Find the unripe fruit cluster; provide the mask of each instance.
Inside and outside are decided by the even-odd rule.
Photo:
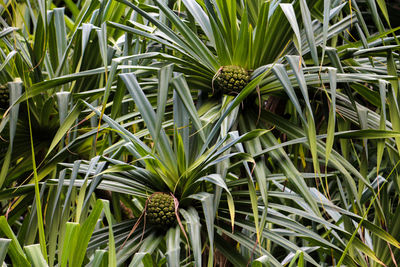
[[[250,80],[250,72],[244,68],[239,66],[231,65],[221,67],[215,79],[219,90],[222,90],[224,94],[240,93],[241,90],[247,85]]]
[[[162,227],[168,227],[172,225],[176,220],[175,209],[174,199],[171,195],[164,193],[155,193],[148,199],[146,213],[146,220],[149,224],[156,225]]]

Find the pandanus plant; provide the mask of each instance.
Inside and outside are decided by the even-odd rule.
[[[106,115],[101,116],[103,121],[100,131],[112,129],[121,137],[121,141],[105,149],[103,156],[94,158],[90,161],[63,165],[68,167],[71,176],[49,181],[79,188],[84,200],[81,210],[87,210],[92,193],[111,192],[116,200],[114,209],[120,209],[121,202],[132,211],[133,220],[123,220],[113,226],[117,264],[128,263],[133,266],[146,262],[153,264],[162,264],[167,261],[170,266],[186,264],[213,266],[215,262],[222,264],[227,261],[236,266],[243,266],[252,261],[280,266],[291,261],[294,265],[299,257],[316,266],[322,261],[331,262],[342,257],[345,265],[356,266],[357,260],[344,252],[346,246],[345,240],[352,238],[351,248],[377,262],[381,262],[370,248],[357,237],[351,237],[352,233],[340,226],[341,218],[349,219],[374,232],[376,236],[396,247],[399,243],[390,235],[372,223],[364,221],[361,217],[336,205],[312,187],[313,200],[319,208],[326,210],[335,220],[326,219],[318,215],[302,195],[295,193],[283,183],[289,172],[294,172],[281,147],[272,156],[283,159],[288,169],[286,174],[264,173],[265,183],[271,183],[280,190],[261,191],[264,184],[256,184],[253,174],[261,163],[243,149],[253,145],[258,138],[266,143],[271,142],[268,130],[251,130],[241,135],[236,131],[229,131],[236,120],[233,113],[221,121],[216,117],[210,119],[208,110],[196,110],[189,88],[182,75],[171,77],[173,67],[167,66],[160,70],[157,102],[151,105],[133,72],[119,75],[140,112],[140,119],[124,121],[122,117],[117,122]],[[93,249],[109,245],[111,250],[108,230],[102,228],[94,232],[88,248]],[[142,120],[147,127],[134,134],[127,129]],[[334,244],[326,239],[325,230],[332,234],[339,244]],[[207,141],[213,131],[228,133]],[[100,116],[102,111],[86,102],[91,111]],[[321,233],[314,233],[310,223],[319,225]],[[310,244],[302,246],[297,241],[303,237]],[[303,177],[312,178],[314,174],[297,172]],[[268,202],[264,204],[262,193],[268,193]],[[239,121],[245,127],[255,122]],[[292,241],[284,236],[296,236]],[[272,222],[277,228],[267,227]],[[366,190],[364,198],[371,192]],[[149,136],[145,142],[140,139]],[[294,201],[301,207],[293,206]],[[298,223],[295,218],[303,218]],[[318,252],[318,260],[313,259]]]
[[[126,23],[111,21],[107,24],[117,29],[116,36],[124,32],[124,57],[113,60],[105,90],[89,92],[89,100],[104,92],[103,107],[97,107],[90,101],[79,101],[86,107],[103,122],[99,127],[99,134],[104,133],[101,154],[88,160],[61,164],[67,167],[54,179],[47,181],[52,190],[41,192],[44,199],[50,199],[46,215],[51,255],[58,253],[59,263],[80,266],[83,262],[99,266],[107,249],[110,264],[151,265],[157,264],[211,266],[216,262],[222,265],[226,260],[237,266],[268,264],[275,266],[302,264],[303,260],[315,266],[326,264],[346,266],[395,264],[400,248],[396,223],[400,213],[391,196],[398,196],[397,177],[394,173],[398,159],[399,127],[397,64],[394,31],[382,31],[376,36],[367,35],[355,1],[296,1],[292,4],[275,1],[183,1],[186,8],[175,10],[161,1],[155,0],[156,7],[122,0],[131,9],[126,12],[133,20]],[[88,85],[93,87],[97,76],[105,71],[101,68],[38,83],[29,98],[51,88],[85,76],[89,79],[75,83],[76,92]],[[106,105],[111,86],[117,84],[119,93],[123,90],[122,82],[130,94],[124,98],[135,102],[136,112],[117,117],[114,107],[108,115]],[[161,69],[154,91],[154,80],[128,72],[138,66],[125,66],[117,81],[118,64],[145,58],[151,69],[166,63],[173,63],[176,72],[173,80],[171,66]],[[94,199],[104,194],[113,201],[114,219],[105,207],[108,228],[102,222],[89,243],[88,239],[100,215],[102,203]],[[139,40],[138,36],[153,45],[159,43],[162,51],[145,52],[138,55],[129,55]],[[102,60],[107,70],[107,27],[103,23],[97,31],[102,38]],[[77,221],[63,228],[53,215],[62,214],[62,223],[69,220],[70,210]],[[120,206],[129,208],[134,219],[121,221]],[[164,215],[168,212],[172,223],[160,228],[156,224]],[[65,245],[56,245],[58,228]],[[110,7],[112,3],[102,6],[94,18]],[[92,137],[98,130],[94,130],[77,138]],[[75,111],[68,120],[74,122],[80,111]],[[35,233],[28,234],[30,243],[35,241]],[[80,232],[85,234],[85,242],[79,242]],[[371,159],[369,147],[378,152]],[[374,5],[375,21],[380,22]],[[163,208],[153,206],[153,200],[160,204]],[[366,139],[379,139],[375,144]],[[342,138],[338,144],[334,143],[335,138]],[[349,40],[350,35],[361,41]],[[83,32],[92,26],[82,26]]]
[[[186,83],[181,75],[172,80],[175,89],[171,99],[167,99],[172,70],[171,65],[160,69],[158,108],[156,113],[141,88],[134,74],[130,73],[120,75],[135,102],[146,125],[137,135],[150,135],[152,145],[148,146],[136,136],[106,115],[101,116],[105,123],[100,130],[111,128],[122,137],[121,142],[106,149],[107,156],[102,157],[100,162],[98,156],[87,164],[81,163],[75,171],[87,175],[87,180],[63,180],[64,184],[74,184],[88,190],[88,196],[96,189],[106,190],[120,195],[126,205],[131,208],[136,218],[129,233],[116,230],[116,238],[118,263],[122,263],[133,255],[130,264],[134,266],[141,262],[146,253],[160,253],[160,257],[166,258],[170,266],[180,265],[182,261],[193,261],[196,266],[202,266],[202,250],[205,245],[208,249],[208,265],[213,265],[215,245],[237,264],[246,264],[246,260],[237,252],[227,252],[223,239],[224,235],[234,230],[236,216],[245,217],[251,211],[250,194],[246,188],[239,197],[241,205],[236,206],[232,194],[244,184],[235,182],[240,177],[240,165],[244,164],[249,168],[248,163],[253,161],[250,156],[243,152],[242,143],[265,133],[265,130],[254,130],[240,136],[237,132],[230,132],[208,146],[204,146],[208,129],[204,122],[207,118],[206,114],[198,115],[187,86],[180,87],[180,83]],[[164,122],[164,109],[171,100],[173,105],[173,118]],[[89,246],[99,246],[98,239],[102,232],[94,233],[93,242]],[[87,103],[85,104],[100,117],[102,113],[93,106]],[[185,243],[185,253],[181,253],[181,242]],[[253,187],[251,193],[256,202],[256,194]],[[172,140],[165,132],[172,131]],[[230,160],[236,163],[232,165],[225,163]],[[252,245],[248,244],[247,249],[252,250]],[[121,160],[127,158],[131,160],[127,162]],[[217,213],[219,222],[215,221]],[[126,229],[125,222],[122,229]],[[153,258],[157,261],[158,256]]]
[[[110,26],[121,30],[128,34],[157,42],[164,48],[163,52],[145,53],[141,55],[174,63],[176,71],[183,73],[192,92],[199,92],[196,103],[200,110],[202,106],[211,110],[217,119],[206,139],[206,147],[226,130],[218,126],[229,116],[231,129],[244,133],[256,128],[275,129],[244,144],[244,151],[255,157],[256,165],[250,177],[254,177],[265,208],[269,205],[272,192],[291,189],[304,199],[316,218],[323,218],[325,213],[325,200],[335,201],[346,199],[346,210],[362,214],[367,212],[362,194],[376,195],[376,185],[381,185],[383,180],[378,175],[388,176],[395,165],[390,163],[389,170],[380,168],[384,158],[384,142],[377,142],[376,169],[369,167],[366,150],[357,146],[352,153],[348,154],[354,142],[364,142],[368,139],[385,138],[393,146],[395,134],[391,130],[398,131],[397,89],[398,61],[392,54],[397,48],[395,30],[386,30],[377,11],[379,7],[384,15],[386,8],[383,2],[367,1],[376,25],[380,32],[374,35],[369,33],[361,12],[355,1],[342,2],[336,1],[257,1],[182,1],[184,7],[178,9],[157,0],[152,1],[160,15],[155,16],[144,11],[155,7],[120,0],[146,19],[144,24],[129,20],[125,25],[109,21]],[[342,262],[350,249],[359,261],[365,262],[363,253],[380,264],[379,257],[370,251],[356,249],[352,238],[351,242],[337,243],[344,251],[330,256],[319,253],[320,261]],[[272,182],[264,177],[271,173],[283,173],[289,182]],[[264,230],[269,221],[268,210],[260,223],[258,216],[252,216],[256,226]],[[356,233],[358,228],[340,215],[341,220],[330,219],[338,224],[344,219],[345,229]],[[314,173],[315,181],[310,180],[298,169]],[[261,235],[257,241],[268,247],[268,240]],[[223,94],[234,95],[215,99],[218,91]],[[334,146],[334,138],[342,138],[340,145]],[[362,159],[357,158],[357,151],[363,151]],[[384,255],[386,262],[390,262],[389,253]],[[304,216],[299,216],[304,224],[308,223]],[[290,204],[280,198],[282,205]],[[328,179],[331,174],[339,179]]]
[[[240,4],[236,1],[227,2],[223,1],[209,1],[199,2],[187,0],[183,2],[187,12],[182,12],[177,15],[164,1],[154,1],[161,15],[159,19],[144,11],[140,6],[128,1],[121,1],[149,21],[153,27],[141,26],[136,22],[129,21],[134,27],[113,22],[108,22],[111,26],[131,34],[138,35],[162,44],[165,48],[166,54],[153,55],[175,62],[180,71],[186,74],[190,85],[195,85],[195,88],[209,91],[213,88],[221,90],[225,94],[234,92],[237,94],[248,84],[252,70],[278,60],[290,43],[292,36],[292,30],[289,21],[299,14],[299,2],[294,5],[288,4],[282,4],[280,8],[275,2],[261,1],[246,1]],[[307,4],[311,6],[317,1],[312,1]],[[168,55],[170,50],[174,51],[174,55]],[[290,19],[286,20],[285,14]],[[174,26],[169,28],[169,23]],[[275,36],[269,39],[268,36]]]

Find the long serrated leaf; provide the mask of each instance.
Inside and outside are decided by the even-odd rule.
[[[1,72],[8,63],[17,53],[18,52],[14,50],[10,52],[5,59],[1,64],[0,66],[0,70]]]
[[[184,5],[185,5],[189,12],[190,12],[204,32],[210,41],[212,45],[215,44],[214,36],[208,15],[204,12],[200,5],[195,1],[191,0],[183,0]]]
[[[296,79],[297,80],[302,94],[306,105],[310,114],[312,114],[312,109],[310,103],[307,85],[306,82],[304,75],[303,69],[301,65],[301,58],[298,56],[287,55],[286,58],[288,61],[295,75]]]
[[[303,24],[305,29],[305,33],[307,40],[311,53],[311,55],[315,65],[319,64],[318,56],[316,43],[315,42],[314,33],[312,25],[310,10],[309,9],[306,1],[305,0],[301,0],[300,3],[300,8],[303,21]]]
[[[278,78],[282,84],[286,92],[299,115],[305,125],[307,125],[307,121],[302,111],[302,109],[298,99],[295,93],[292,85],[286,71],[283,64],[276,64],[272,69],[274,73]],[[300,74],[299,77],[301,77]]]
[[[166,241],[166,255],[168,263],[168,266],[176,266],[180,265],[180,240],[181,242],[180,235],[180,228],[178,224],[176,227],[171,227],[167,232],[165,237]]]
[[[331,103],[329,111],[329,116],[327,130],[326,148],[325,159],[325,166],[327,166],[333,145],[334,139],[335,126],[336,116],[336,85],[337,87],[336,78],[336,69],[330,67],[329,71],[330,83]]]
[[[298,82],[305,102],[308,109],[306,113],[306,118],[307,120],[304,127],[306,130],[312,156],[314,170],[318,175],[320,172],[317,151],[315,122],[308,95],[308,91],[303,71],[301,67],[300,57],[296,56],[286,56],[287,59],[295,75]],[[299,102],[292,87],[286,81],[284,87],[290,97],[298,112],[300,112],[299,115],[302,116],[302,113],[298,107]],[[282,83],[285,76],[280,73],[278,77],[282,76],[280,79]],[[274,67],[280,67],[278,65]]]
[[[66,267],[68,262],[68,259],[71,263],[74,253],[74,249],[76,245],[77,239],[77,237],[79,233],[80,226],[78,223],[68,222],[67,223],[65,229],[64,239],[62,244],[59,244],[60,249],[61,253],[61,261],[60,266],[62,267]]]
[[[12,262],[14,266],[28,267],[31,265],[30,264],[26,257],[26,256],[20,244],[19,243],[17,238],[13,232],[6,219],[3,215],[0,218],[0,229],[1,231],[7,238],[12,240],[10,244],[8,249],[8,253],[10,257]]]
[[[108,254],[106,250],[96,250],[94,254],[93,259],[91,262],[93,267],[105,267],[109,265],[106,265],[106,261],[105,259],[107,255]],[[114,266],[116,266],[115,264]]]
[[[61,124],[53,138],[53,139],[49,147],[46,157],[50,154],[57,145],[65,136],[71,129],[71,126],[74,124],[81,113],[83,105],[83,103],[79,101],[66,116],[64,120],[60,120],[60,124]],[[61,117],[61,112],[60,115]]]
[[[79,241],[74,248],[74,255],[71,261],[71,266],[81,266],[83,262],[86,253],[86,249],[88,245],[91,236],[103,209],[103,204],[101,200],[97,200],[95,205],[92,210],[90,214],[82,224],[79,230]]]
[[[153,232],[152,234],[145,238],[142,243],[139,250],[134,256],[132,260],[129,265],[129,267],[134,267],[139,266],[139,265],[142,261],[143,258],[147,253],[152,254],[154,250],[158,247],[164,236],[160,235],[155,235]]]
[[[321,66],[322,66],[324,60],[325,54],[326,45],[328,37],[329,18],[330,11],[331,5],[331,1],[329,0],[324,0],[324,6],[323,21],[322,36],[323,34],[322,43],[322,47]]]
[[[166,164],[172,173],[177,174],[176,157],[172,150],[168,139],[163,129],[158,133],[156,133],[156,115],[153,109],[146,96],[139,85],[134,74],[130,73],[120,75],[133,99],[138,107],[150,133],[153,138],[159,136],[157,144],[155,144],[164,164]],[[177,180],[177,175],[175,176]]]
[[[213,207],[213,195],[205,192],[201,192],[190,196],[188,197],[190,198],[198,200],[202,203],[202,206],[205,218],[208,236],[210,249],[209,248],[208,266],[213,266],[214,250],[214,227],[215,211]]]
[[[386,128],[386,92],[388,84],[386,81],[379,80],[379,88],[381,103],[380,128],[379,126],[380,130],[385,130]],[[380,165],[382,160],[385,144],[386,143],[382,140],[377,142],[377,173],[379,173]]]
[[[41,252],[41,249],[39,244],[35,244],[33,245],[25,246],[24,248],[26,252],[27,258],[28,258],[30,262],[32,267],[45,267],[49,265],[47,263]]]
[[[179,75],[179,76],[173,79],[172,82],[174,85],[176,91],[179,95],[187,110],[188,111],[191,118],[196,129],[203,141],[205,141],[206,140],[205,135],[203,131],[203,127],[193,102],[189,87],[187,84],[185,79],[183,75]]]
[[[197,182],[204,181],[208,181],[214,184],[219,187],[223,188],[226,191],[227,195],[228,206],[231,218],[232,231],[234,227],[235,215],[235,208],[232,196],[225,182],[219,174],[211,174],[206,176],[205,176],[198,179]]]
[[[188,210],[180,209],[179,210],[183,217],[186,223],[188,230],[188,234],[191,246],[191,250],[193,251],[193,256],[195,261],[195,265],[198,266],[202,266],[202,255],[201,250],[202,252],[200,231],[201,227],[200,219],[197,210],[192,207],[191,206]]]
[[[108,264],[111,266],[115,266],[117,265],[116,258],[116,253],[115,244],[114,235],[112,227],[112,216],[109,205],[109,202],[105,200],[101,200],[103,201],[103,209],[107,219],[109,230],[109,234],[108,257]]]
[[[155,131],[156,135],[154,138],[154,142],[157,143],[158,139],[159,132],[161,131],[162,126],[162,122],[164,118],[165,109],[168,96],[168,90],[170,81],[172,76],[173,66],[172,64],[166,66],[161,68],[158,73],[158,85],[157,108],[157,114],[156,112],[157,119],[155,125]]]
[[[12,240],[11,239],[1,238],[0,239],[0,264],[3,265],[4,260],[7,254],[8,249],[10,244]]]
[[[295,45],[298,50],[300,55],[302,54],[301,40],[301,36],[299,27],[297,21],[294,9],[292,4],[281,3],[279,5],[284,13],[291,26],[291,27],[294,32],[296,38],[294,40]]]
[[[122,138],[128,142],[132,141],[136,145],[140,147],[143,151],[148,152],[142,156],[146,156],[151,151],[140,139],[130,132],[106,115],[103,115],[103,120],[109,124],[113,129],[117,130],[117,132],[121,137]],[[84,101],[83,102],[87,106],[99,116],[100,116],[101,112],[97,109],[91,105]]]

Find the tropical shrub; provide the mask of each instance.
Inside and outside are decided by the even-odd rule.
[[[399,143],[398,76],[398,28],[392,29],[388,10],[384,1],[269,1],[193,1],[141,1],[65,1],[66,11],[41,0],[37,4],[4,2],[1,36],[1,84],[9,82],[10,108],[5,114],[0,126],[5,148],[0,176],[2,208],[7,217],[0,217],[0,228],[4,238],[0,258],[15,265],[107,266],[246,266],[312,266],[397,266],[400,245],[397,228],[399,191],[398,180]],[[33,21],[32,27],[23,21]]]

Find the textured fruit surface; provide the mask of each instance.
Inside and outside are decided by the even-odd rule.
[[[232,65],[228,65],[230,66],[225,66],[221,67],[216,77],[216,81],[218,86],[218,89],[223,91],[223,93],[227,94],[238,93],[247,85],[250,79],[250,72],[243,67]]]
[[[0,108],[3,109],[7,109],[9,106],[9,93],[7,85],[0,85]]]
[[[168,227],[172,225],[175,221],[176,217],[175,212],[174,198],[170,195],[165,193],[154,193],[148,200],[146,214],[146,219],[149,224],[156,225],[162,227]]]

